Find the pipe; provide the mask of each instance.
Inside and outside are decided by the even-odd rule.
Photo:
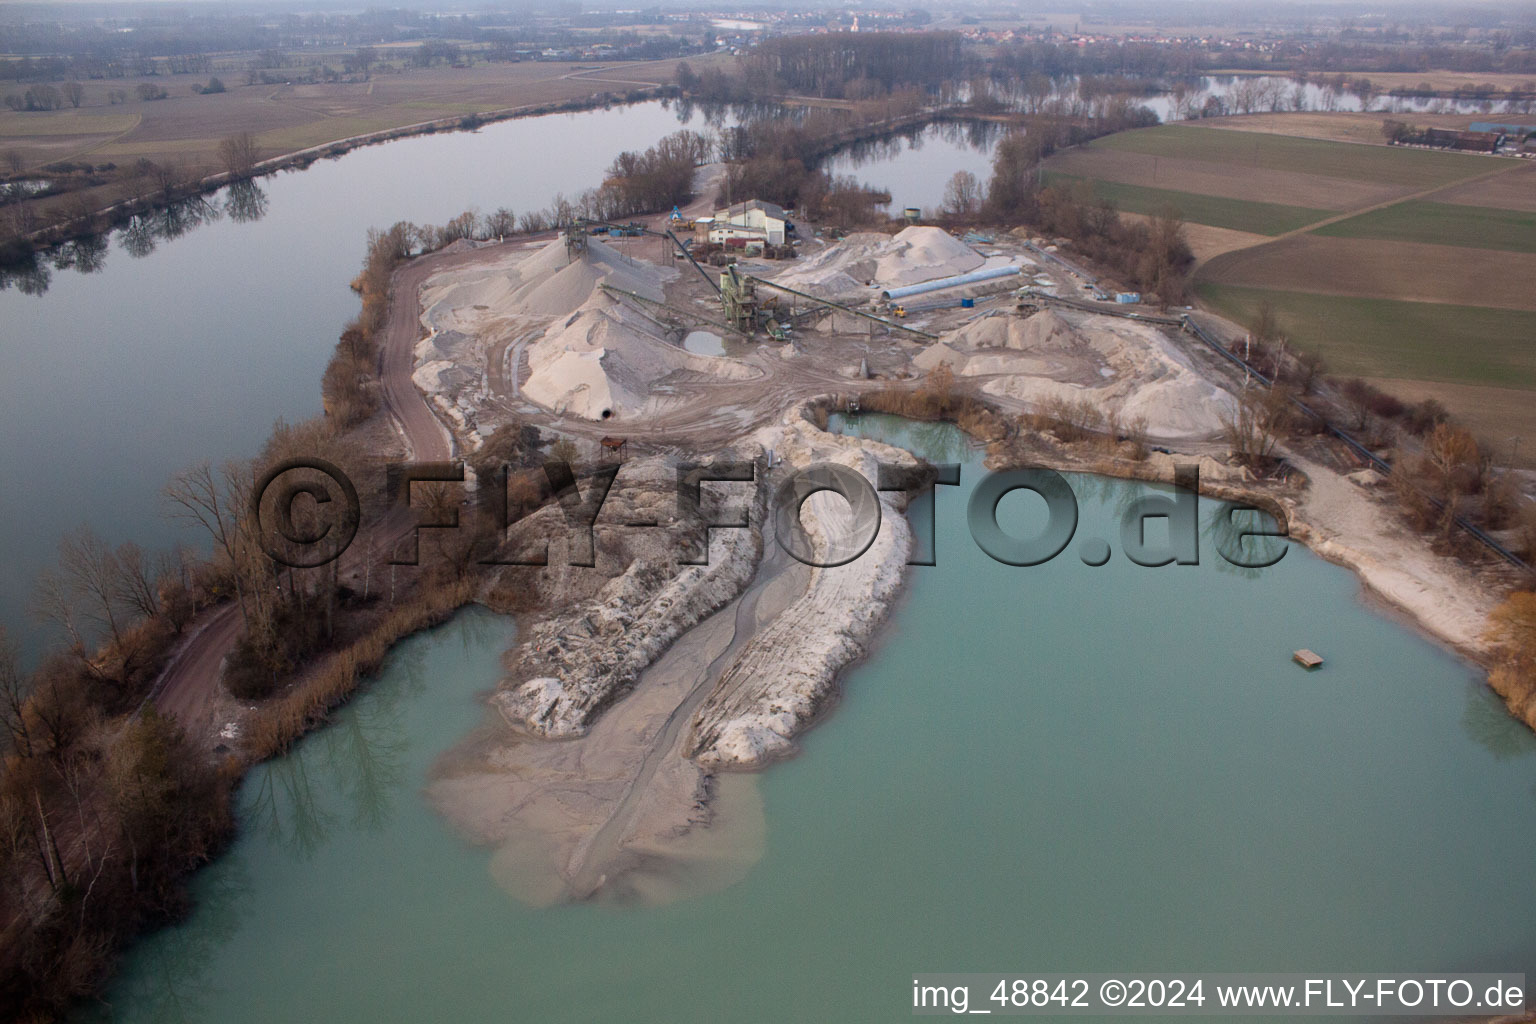
[[[1020,267],[1013,265],[999,267],[985,268],[968,273],[934,280],[912,285],[884,290],[881,294],[882,299],[893,300],[915,295],[1016,275],[1020,273]]]

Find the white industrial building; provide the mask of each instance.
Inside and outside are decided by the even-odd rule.
[[[730,239],[741,238],[773,245],[785,245],[788,219],[783,209],[776,205],[759,200],[751,200],[717,211],[708,226],[708,241],[722,244]]]

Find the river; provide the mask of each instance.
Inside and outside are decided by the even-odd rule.
[[[979,455],[955,429],[868,416],[838,426],[963,465],[962,486],[937,489],[935,567],[918,568],[872,656],[846,673],[839,707],[805,737],[801,755],[760,775],[727,777],[724,801],[761,800],[767,826],[760,861],[733,887],[660,906],[524,905],[499,891],[488,872],[489,853],[454,838],[421,794],[435,758],[478,722],[476,694],[492,685],[511,628],[481,610],[404,643],[333,725],[252,774],[241,793],[243,831],[230,854],[195,878],[192,917],[134,947],[108,997],[118,1020],[219,1022],[480,1020],[676,1022],[895,1021],[910,1016],[910,973],[925,971],[1524,971],[1536,953],[1536,897],[1521,880],[1536,833],[1536,738],[1507,716],[1468,666],[1361,602],[1355,577],[1295,546],[1270,570],[1237,571],[1214,554],[1213,502],[1204,502],[1201,565],[1143,569],[1116,555],[1096,569],[1069,553],[1035,569],[1005,567],[980,553],[965,527],[966,499],[983,474]],[[1144,486],[1074,475],[1082,537],[1119,537],[1116,523]],[[1005,527],[1025,533],[1037,511],[1014,496],[998,507]],[[1308,674],[1289,660],[1301,645],[1323,653],[1327,666]]]
[[[0,561],[9,567],[0,590],[0,621],[35,656],[43,633],[26,613],[33,579],[55,560],[59,537],[84,524],[113,543],[132,540],[152,549],[206,540],[164,519],[160,491],[172,474],[200,461],[253,456],[277,419],[300,420],[320,412],[320,378],[340,330],[359,310],[348,284],[360,268],[366,230],[402,220],[440,224],[468,208],[532,210],[599,184],[607,165],[624,149],[644,149],[680,126],[678,112],[652,101],[630,107],[505,121],[478,129],[397,140],[259,180],[258,218],[221,191],[206,203],[217,219],[201,222],[183,212],[179,237],[154,239],[117,231],[98,271],[52,270],[44,294],[0,289],[6,370],[0,392],[0,476],[8,482],[0,496]],[[703,114],[690,111],[688,126],[704,128]]]

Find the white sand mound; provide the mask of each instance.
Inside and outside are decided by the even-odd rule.
[[[970,272],[981,267],[986,260],[965,243],[955,238],[941,228],[930,226],[911,226],[898,233],[891,241],[889,250],[877,258],[877,281],[882,288],[899,287]]]
[[[957,374],[969,376],[1005,374],[1038,376],[1098,385],[1106,375],[1105,349],[1114,350],[1122,344],[1118,339],[1103,340],[1081,332],[1060,315],[1048,310],[1026,318],[1002,313],[976,318],[945,337],[944,342],[931,347],[913,359],[915,367],[928,371],[943,362]]]
[[[521,248],[475,271],[449,271],[429,281],[423,295],[429,336],[417,345],[418,383],[428,392],[461,391],[482,378],[459,369],[500,355],[508,338],[541,336],[525,348],[531,373],[521,392],[528,398],[560,412],[600,420],[636,415],[654,401],[652,385],[677,372],[690,372],[734,379],[750,378],[761,372],[737,360],[691,354],[662,334],[655,322],[599,286],[606,285],[660,302],[665,298],[663,283],[678,271],[628,258],[598,239],[588,239],[586,255],[572,261],[561,238],[535,251]]]
[[[655,301],[663,300],[662,277],[658,268],[626,259],[603,244],[592,240],[586,258],[576,260],[549,273],[524,278],[525,283],[510,294],[509,299],[520,312],[537,315],[565,316],[574,312],[586,303],[602,284],[643,295]]]
[[[736,360],[692,354],[655,332],[654,325],[625,306],[600,294],[567,320],[551,328],[529,350],[530,377],[523,387],[523,395],[560,413],[568,413],[592,420],[618,419],[639,414],[646,406],[654,383],[678,371],[690,371],[730,379],[746,379],[759,372]]]
[[[586,257],[570,260],[563,238],[557,238],[530,255],[525,248],[511,250],[507,256],[476,271],[450,270],[429,280],[423,294],[427,325],[436,330],[463,327],[467,322],[514,316],[567,316],[583,306],[603,283],[659,301],[663,298],[663,283],[677,271],[630,259],[596,238],[588,240]]]
[[[931,371],[941,365],[948,365],[955,374],[964,373],[964,369],[969,360],[969,354],[943,342],[936,342],[913,358],[913,365],[924,371]]]
[[[990,349],[1005,349],[1044,354],[1066,354],[1087,358],[1110,355],[1119,350],[1123,343],[1119,338],[1092,331],[1081,331],[1058,312],[1048,309],[1026,317],[1001,314],[976,319],[957,330],[946,340],[956,348],[974,352]]]
[[[872,298],[878,291],[965,273],[979,268],[987,261],[964,243],[937,227],[911,226],[892,236],[874,232],[854,233],[775,278],[778,283],[833,300],[856,301]]]
[[[1221,431],[1224,417],[1233,406],[1232,395],[1203,378],[1184,351],[1154,326],[1101,316],[1082,316],[1046,311],[1024,320],[996,318],[976,322],[946,339],[952,349],[968,357],[955,373],[1001,375],[983,385],[984,392],[1010,397],[1037,406],[1051,398],[1087,399],[1123,423],[1144,418],[1150,435],[1160,438],[1209,437]],[[1036,361],[1045,372],[1023,368]]]

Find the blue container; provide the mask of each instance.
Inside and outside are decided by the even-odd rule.
[[[973,298],[961,298],[960,304],[962,308],[974,308],[975,302]]]

